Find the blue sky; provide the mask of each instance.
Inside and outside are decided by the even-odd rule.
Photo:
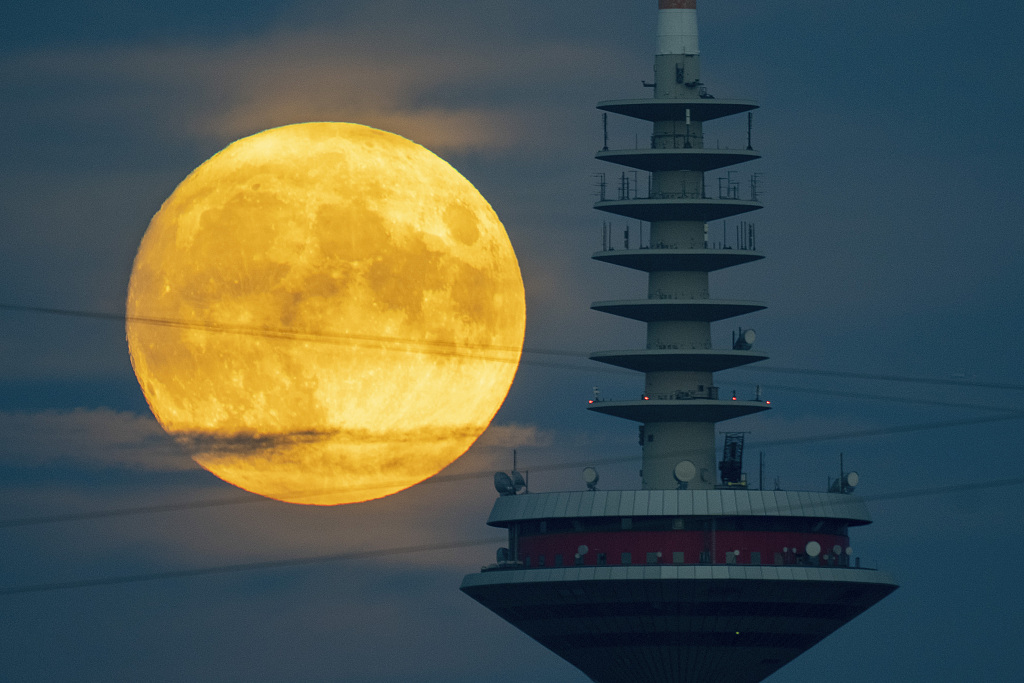
[[[655,3],[445,2],[14,3],[0,30],[0,303],[122,313],[132,258],[151,216],[189,171],[233,140],[269,127],[309,120],[353,121],[401,133],[435,151],[464,173],[494,205],[516,248],[528,293],[527,348],[585,352],[639,345],[643,326],[588,311],[590,301],[629,297],[643,290],[642,276],[589,260],[600,246],[602,215],[592,209],[594,172],[617,172],[592,160],[601,143],[599,100],[647,96],[640,80],[652,78]],[[1024,385],[1017,341],[1022,329],[1021,209],[1024,6],[1007,0],[973,2],[703,1],[700,8],[704,80],[715,95],[757,99],[753,143],[766,157],[740,172],[764,172],[766,209],[750,216],[767,260],[712,276],[714,293],[768,301],[769,309],[736,322],[754,328],[771,366],[949,380],[962,384],[913,384],[742,369],[718,376],[723,389],[749,393],[760,383],[776,409],[726,426],[752,431],[752,443],[801,438],[805,442],[765,448],[768,482],[817,491],[838,471],[838,453],[860,473],[865,496],[1022,476],[1018,419],[896,433],[897,427],[984,417],[1024,408],[1022,391],[982,384]],[[382,501],[331,510],[262,502],[3,528],[4,520],[245,496],[201,470],[162,436],[137,388],[119,323],[0,311],[0,588],[497,536],[483,524],[494,495],[487,478],[425,484]],[[461,576],[492,560],[494,546],[298,567],[0,597],[0,678],[15,680],[410,681],[585,681],[580,674],[458,592]],[[834,681],[1020,680],[1021,488],[1009,487],[873,502],[876,523],[853,535],[858,555],[893,574],[901,590],[769,680],[790,683],[825,676]],[[554,358],[557,368],[524,363],[492,429],[451,469],[454,473],[507,468],[514,447],[524,468],[635,455],[635,464],[602,467],[601,483],[611,489],[636,486],[635,426],[584,410],[593,385],[609,396],[636,392],[640,379]],[[582,487],[575,468],[532,475],[535,491]],[[745,119],[709,126],[708,144],[745,145]],[[642,126],[611,118],[610,146],[626,147],[648,134]],[[894,430],[868,438],[822,438],[859,430]],[[726,321],[714,329],[721,346],[733,327]]]

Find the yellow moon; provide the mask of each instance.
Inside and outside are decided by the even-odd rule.
[[[196,462],[216,476],[242,489],[287,502],[328,505],[357,502],[391,495],[433,475],[462,455],[486,428],[508,392],[520,359],[525,325],[524,287],[512,245],[494,210],[466,178],[430,151],[400,136],[352,123],[306,123],[271,129],[233,143],[196,169],[178,186],[151,221],[135,258],[127,299],[127,337],[133,368],[152,412],[164,429],[191,444]]]

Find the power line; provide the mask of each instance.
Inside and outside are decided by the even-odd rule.
[[[442,550],[448,550],[502,543],[507,539],[495,537],[457,542],[446,542],[372,550],[356,551],[316,556],[211,566],[207,567],[68,581],[31,584],[0,589],[0,596],[47,592],[94,587],[119,585],[250,571],[312,565]],[[882,500],[891,500],[1023,485],[1024,477],[1012,478],[880,494],[859,497],[863,501]],[[786,508],[779,508],[776,512],[782,512]]]
[[[267,504],[281,502],[252,494],[243,494],[202,501],[196,501],[91,511],[0,520],[0,529],[110,518],[247,504]],[[748,443],[749,448],[762,448],[877,436],[1022,419],[1024,412],[1014,412],[1000,415],[872,429],[857,430],[800,437],[781,438]],[[591,459],[532,466],[528,469],[533,472],[550,472],[596,465],[612,465],[638,461],[637,454],[596,460]],[[439,474],[420,482],[419,486],[489,478],[493,476],[493,469],[451,474]],[[312,498],[338,492],[338,490],[320,490],[288,493],[290,497],[307,497]],[[370,486],[346,488],[346,492],[379,490],[393,487],[393,482],[384,482]],[[690,450],[680,450],[672,453],[669,457],[685,458]]]
[[[418,350],[428,352],[436,352],[446,355],[470,355],[469,352],[505,352],[518,355],[521,349],[515,346],[504,346],[489,344],[460,343],[440,340],[414,340],[363,334],[314,332],[291,328],[261,327],[246,325],[182,320],[55,308],[20,306],[0,303],[0,309],[15,311],[94,319],[184,329],[197,330],[266,338],[327,343],[336,342],[359,345],[368,344],[396,347],[400,350]],[[513,362],[517,359],[494,357],[486,359]]]
[[[282,328],[259,328],[247,326],[209,323],[194,323],[186,321],[90,311],[0,303],[0,310],[124,322],[131,321],[147,324],[190,329],[205,329],[211,331],[307,341],[385,344],[411,347],[420,346],[437,353],[450,353],[456,355],[473,355],[485,351],[508,352],[519,351],[515,348],[480,344],[456,344],[451,342],[406,340],[368,335],[329,334]],[[891,374],[864,373],[775,366],[752,365],[742,368],[750,371],[789,374],[794,374],[864,380],[1024,391],[1024,384],[985,382],[963,379],[932,378]],[[519,360],[527,364],[623,375],[635,375],[632,371],[609,368],[545,363],[537,361]],[[521,353],[585,359],[589,359],[588,353],[567,350],[523,347]],[[512,362],[509,358],[485,358],[485,360]]]
[[[826,389],[816,389],[804,387],[796,387],[772,384],[762,385],[762,389],[787,392],[823,395],[836,397],[893,402],[908,404],[990,411],[1005,413],[1012,413],[1024,411],[1024,407],[1012,406],[1000,406],[952,401],[944,401],[915,397],[909,398],[897,396],[842,391]]]
[[[92,587],[118,585],[181,578],[186,578],[258,570],[302,566],[344,561],[373,558],[432,551],[456,549],[504,542],[505,539],[479,539],[466,541],[426,544],[373,550],[357,551],[317,556],[232,564],[188,569],[136,574],[123,576],[60,582],[50,582],[0,589],[0,596]]]
[[[864,380],[956,386],[1024,391],[1024,384],[1010,383],[982,382],[974,380],[948,379],[906,376],[900,375],[819,370],[803,368],[772,366],[767,367],[758,365],[744,368],[746,370],[774,373],[800,374]]]
[[[859,496],[862,500],[869,501],[896,500],[969,491],[1024,485],[1024,477],[1011,478],[938,487],[924,488],[905,491]]]
[[[424,340],[415,340],[369,335],[311,332],[286,328],[274,328],[194,322],[170,319],[58,308],[27,306],[0,303],[0,310],[102,320],[123,323],[132,322],[174,328],[203,330],[213,332],[276,339],[322,343],[340,343],[361,346],[383,346],[397,351],[426,353],[474,358],[480,360],[523,364],[532,366],[621,375],[633,374],[628,371],[615,368],[546,361],[522,358],[517,347]],[[521,353],[588,360],[587,354],[563,350],[522,348]],[[509,356],[486,356],[487,352],[514,354]]]
[[[752,442],[745,444],[749,448],[764,448],[775,446],[799,445],[818,442],[871,437],[961,426],[966,426],[1004,421],[1024,419],[1024,412],[1012,412],[998,415],[930,423],[921,423],[880,428],[856,430],[804,437],[791,437]],[[574,466],[613,464],[619,464],[636,460],[636,457],[622,457],[599,460],[582,461]],[[665,456],[673,458],[686,455],[689,451],[679,450]],[[556,468],[553,466],[530,467],[530,471],[543,471]],[[557,468],[563,468],[568,466],[562,465]]]

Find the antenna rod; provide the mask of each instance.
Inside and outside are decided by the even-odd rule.
[[[748,141],[747,150],[752,151],[752,121],[753,113],[748,111]]]

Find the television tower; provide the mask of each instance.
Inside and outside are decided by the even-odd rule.
[[[740,326],[729,349],[712,348],[710,324],[765,308],[759,301],[711,299],[708,273],[758,260],[753,224],[741,223],[717,245],[709,236],[707,223],[760,209],[755,175],[744,198],[731,170],[708,188],[705,173],[760,158],[748,142],[746,149],[704,148],[704,123],[756,109],[755,102],[711,97],[701,79],[696,0],[660,0],[653,98],[601,102],[599,110],[653,123],[650,149],[601,149],[596,158],[650,174],[649,189],[641,194],[632,171],[622,173],[616,196],[609,196],[604,182],[596,209],[650,225],[647,245],[627,227],[620,243],[607,224],[596,260],[649,273],[646,298],[596,302],[591,308],[647,323],[646,349],[592,353],[593,360],[645,373],[644,391],[636,400],[603,400],[596,393],[588,409],[638,422],[642,453],[641,490],[598,491],[598,472],[589,466],[583,473],[587,491],[528,493],[519,472],[495,474],[499,495],[487,524],[508,529],[509,546],[498,550],[497,563],[464,578],[462,590],[600,683],[759,682],[896,589],[888,575],[861,567],[850,546],[848,527],[871,523],[864,502],[852,495],[858,475],[845,472],[824,492],[751,489],[743,471],[743,432],[725,433],[722,461],[716,461],[715,424],[771,408],[766,401],[719,395],[713,373],[768,358],[752,348],[757,335]]]

